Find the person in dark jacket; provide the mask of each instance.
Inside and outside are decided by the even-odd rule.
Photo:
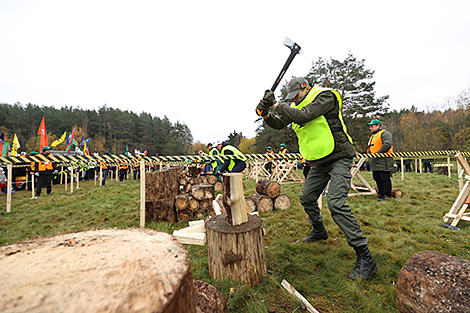
[[[324,225],[317,201],[330,180],[327,198],[328,206],[333,219],[343,232],[349,245],[354,248],[357,258],[354,270],[349,274],[349,278],[355,280],[359,279],[369,281],[378,270],[377,265],[368,248],[368,240],[364,235],[350,207],[346,202],[351,185],[352,176],[350,170],[356,153],[341,114],[342,100],[340,94],[334,90],[322,88],[318,86],[310,87],[306,79],[302,77],[295,77],[288,84],[286,102],[291,105],[276,103],[273,91],[267,90],[264,97],[257,106],[256,111],[270,127],[279,130],[290,124],[297,135],[301,155],[309,163],[310,167],[300,198],[302,204],[314,229],[307,237],[303,238],[303,242],[313,242],[327,239],[328,235]]]
[[[234,155],[238,157],[231,159],[226,159],[219,170],[213,174],[217,176],[225,172],[236,173],[242,172],[246,167],[246,158],[240,150],[235,147],[231,145],[226,141],[218,144],[216,148],[221,155]]]
[[[35,173],[36,176],[38,177],[37,182],[36,192],[36,196],[40,196],[42,188],[46,186],[46,193],[49,195],[52,191],[52,183],[53,175],[57,174],[58,172],[56,169],[55,163],[47,161],[45,162],[37,162],[37,167]],[[42,154],[49,157],[51,148],[45,145],[42,150]]]
[[[393,157],[377,157],[370,159],[370,163],[373,174],[373,178],[376,182],[378,190],[378,194],[376,198],[380,201],[383,201],[391,197],[392,184],[391,181],[391,174],[394,168],[394,162]],[[372,154],[382,154],[393,153],[393,143],[392,145],[393,138],[391,133],[382,125],[381,121],[375,119],[367,124],[372,134],[369,140],[367,153]]]

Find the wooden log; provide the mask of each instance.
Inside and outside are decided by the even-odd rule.
[[[178,195],[175,199],[175,206],[176,210],[183,210],[187,208],[189,203],[188,198],[188,196],[184,195]]]
[[[183,210],[179,211],[177,213],[178,220],[187,220],[193,217],[194,217],[195,212],[192,211],[188,209]]]
[[[188,198],[188,209],[195,212],[196,211],[198,210],[199,206],[199,201],[193,197],[191,196],[189,197]]]
[[[215,287],[205,282],[197,280],[194,280],[193,282],[195,302],[196,309],[196,313],[227,313],[227,304],[222,293],[218,291]]]
[[[200,176],[196,178],[195,177],[194,182],[197,186],[198,185],[202,184],[202,177]]]
[[[291,205],[291,200],[289,196],[285,194],[279,194],[279,196],[274,199],[274,205],[273,203],[274,209],[285,210],[289,209]]]
[[[256,204],[252,198],[248,196],[245,196],[245,204],[247,213],[251,213],[256,211]]]
[[[0,291],[0,312],[21,312],[161,312],[165,313],[176,312],[196,312],[194,297],[193,279],[190,267],[189,252],[169,234],[148,229],[129,228],[127,229],[107,229],[66,234],[45,238],[39,238],[6,246],[0,248],[0,279],[2,287]]]
[[[158,200],[150,201],[145,201],[145,221],[148,222],[155,221],[159,221],[176,222],[177,221],[175,205],[174,204],[175,200],[173,199]]]
[[[434,251],[427,250],[416,253],[409,258],[401,270],[398,276],[396,292],[396,300],[398,308],[401,312],[468,312],[470,305],[470,261],[453,256]]]
[[[256,184],[256,189],[257,193],[268,196],[272,199],[275,199],[280,193],[280,185],[278,182],[265,179],[265,180],[258,181]]]
[[[208,175],[207,177],[206,175],[207,181],[207,183],[213,185],[218,182],[218,177],[213,175]]]
[[[204,199],[199,202],[199,210],[206,212],[212,208],[212,200],[208,199]]]
[[[198,186],[200,185],[195,185],[197,186],[192,186],[191,190],[191,194],[193,197],[194,198],[200,201],[200,200],[204,199],[205,193],[203,189]]]
[[[212,201],[215,197],[214,186],[209,184],[205,184],[207,185],[196,185],[192,187],[191,191],[191,195],[198,200],[208,199]]]
[[[257,209],[257,211],[262,212],[272,211],[273,209],[273,201],[269,196],[255,193],[250,196],[253,201],[255,202]]]
[[[213,279],[224,280],[231,279],[235,281],[245,283],[253,287],[255,287],[267,273],[266,259],[261,219],[256,216],[250,215],[247,216],[247,222],[237,226],[233,226],[226,223],[227,214],[221,214],[213,217],[207,220],[206,225],[208,252],[208,260],[209,274]]]
[[[222,182],[217,181],[214,185],[214,190],[215,192],[219,192],[223,190],[223,186]]]

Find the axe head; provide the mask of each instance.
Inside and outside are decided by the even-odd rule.
[[[285,37],[284,42],[283,42],[285,46],[289,47],[292,51],[295,51],[298,55],[301,51],[301,47],[297,44],[287,37]]]

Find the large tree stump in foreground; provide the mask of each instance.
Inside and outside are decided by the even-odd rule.
[[[453,256],[434,251],[421,251],[411,256],[400,271],[397,282],[396,295],[396,301],[400,312],[470,312],[470,261]]]
[[[222,280],[231,279],[235,281],[245,283],[253,287],[257,285],[267,274],[267,268],[263,233],[261,220],[256,216],[248,215],[248,221],[240,225],[234,226],[227,224],[226,219],[226,214],[221,214],[209,219],[206,223],[209,274],[212,278]]]
[[[32,240],[6,246],[0,248],[0,312],[7,312],[143,312],[180,313],[196,312],[194,298],[193,282],[188,251],[173,237],[168,234],[146,229],[105,229],[60,235]]]

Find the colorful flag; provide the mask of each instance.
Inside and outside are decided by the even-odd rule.
[[[84,154],[86,155],[90,155],[89,151],[87,147],[87,141],[85,141],[84,144]]]
[[[4,141],[2,138],[0,141],[0,154],[2,157],[6,157],[9,156],[9,152],[10,148],[9,143]]]
[[[38,134],[41,136],[40,139],[40,151],[42,151],[42,149],[44,146],[48,146],[47,135],[45,124],[45,118],[43,117],[40,125],[38,130]]]
[[[68,145],[66,149],[66,152],[70,152],[71,147],[74,142],[75,142],[74,137],[75,133],[75,129],[73,129],[72,133],[69,138],[71,138],[67,141],[69,141]]]
[[[21,146],[20,144],[17,136],[15,132],[14,138],[12,143],[11,156],[16,156],[18,155],[18,151]]]
[[[53,142],[51,145],[53,147],[57,146],[58,145],[64,141],[66,137],[66,130],[61,137]]]

